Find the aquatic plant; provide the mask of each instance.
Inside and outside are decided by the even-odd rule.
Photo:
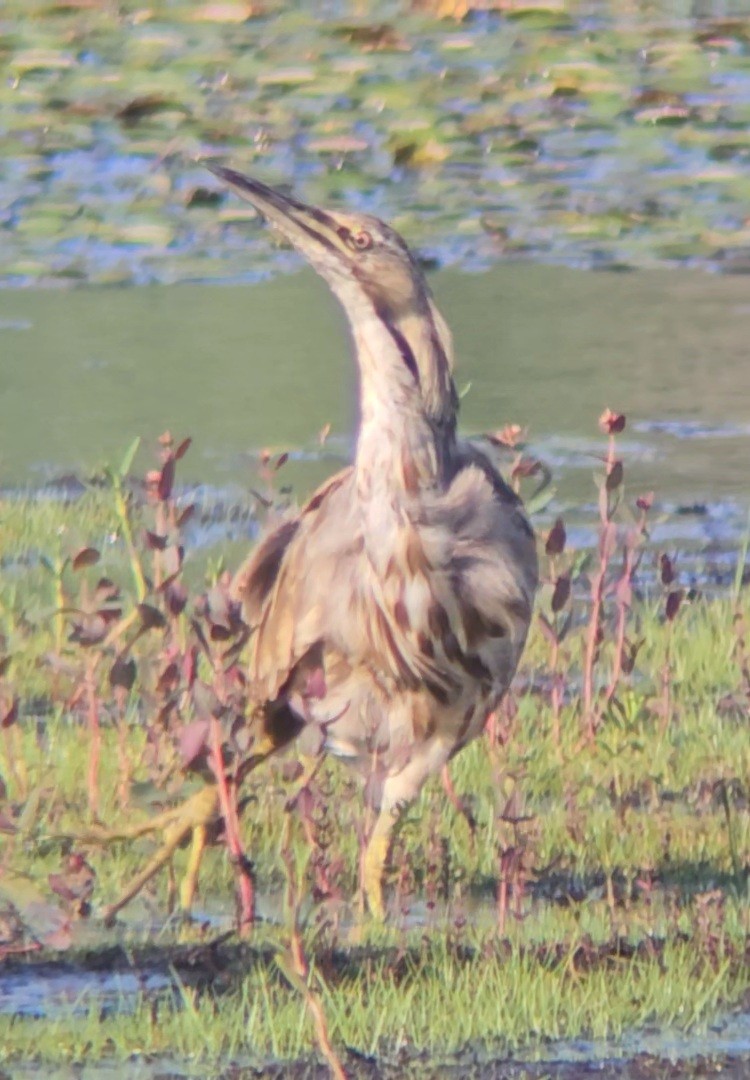
[[[213,556],[203,572],[191,564],[189,529],[202,509],[185,499],[176,477],[190,442],[162,436],[155,465],[141,481],[130,477],[134,451],[83,495],[41,515],[34,547],[50,553],[25,570],[23,589],[4,587],[0,687],[2,706],[3,956],[77,950],[103,920],[114,921],[107,942],[143,937],[116,901],[126,883],[142,886],[137,908],[163,918],[176,901],[171,863],[184,867],[183,836],[173,836],[168,858],[145,860],[142,845],[156,828],[169,829],[171,800],[200,795],[210,777],[223,782],[200,891],[202,905],[225,906],[235,881],[238,926],[248,926],[256,901],[285,880],[285,918],[279,927],[256,923],[251,947],[279,957],[245,985],[226,955],[236,1017],[252,1015],[250,984],[267,997],[266,1029],[252,1021],[255,1045],[283,1055],[301,1053],[310,1039],[339,1060],[343,1043],[376,1053],[394,1044],[390,1007],[402,1002],[403,1030],[417,1047],[456,1047],[460,1037],[419,1022],[411,997],[448,984],[458,1009],[464,978],[523,978],[528,996],[515,1015],[463,1017],[464,1030],[506,1049],[541,1034],[615,1030],[650,1017],[679,1023],[674,996],[687,970],[694,1004],[682,1020],[690,1024],[741,992],[746,983],[748,825],[745,794],[747,646],[745,593],[739,583],[727,599],[706,600],[680,582],[679,561],[650,542],[651,493],[630,497],[617,441],[626,418],[607,411],[600,422],[606,436],[598,478],[598,538],[593,550],[571,551],[563,516],[554,513],[542,534],[546,561],[535,635],[514,692],[489,723],[485,740],[446,776],[454,802],[435,784],[399,832],[392,859],[390,924],[358,931],[369,947],[356,959],[346,898],[353,896],[366,823],[350,779],[328,760],[303,773],[293,759],[244,776],[254,737],[245,720],[244,628],[227,595],[228,574]],[[213,991],[183,975],[183,1014],[197,1019],[178,1036],[186,1050],[211,1023]],[[509,455],[513,482],[538,487],[540,468],[514,428],[494,442]],[[358,985],[381,1012],[375,1035],[365,1038],[366,1017],[344,1006],[349,985]],[[282,455],[263,456],[262,513],[274,513]],[[585,1004],[611,966],[621,973],[597,1012]],[[309,1035],[291,1035],[294,999],[311,1013]],[[161,1045],[140,1011],[140,1045]],[[666,965],[670,972],[669,995],[648,982]],[[207,932],[199,906],[195,925],[179,931],[201,940]],[[239,1028],[213,1045],[240,1051]],[[23,1024],[7,1045],[29,1050]],[[115,835],[128,839],[102,855],[101,840]],[[430,961],[415,959],[419,941],[430,942]],[[631,978],[641,1010],[625,1007]],[[556,996],[567,985],[565,1019]]]

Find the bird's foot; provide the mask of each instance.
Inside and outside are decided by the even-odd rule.
[[[105,846],[118,842],[134,840],[147,835],[162,834],[163,843],[147,863],[128,883],[114,902],[105,907],[102,913],[105,923],[110,924],[122,908],[141,891],[156,873],[170,861],[178,847],[190,837],[191,843],[187,867],[179,888],[179,905],[182,912],[189,915],[196,892],[198,875],[210,828],[216,823],[219,812],[218,790],[215,784],[208,784],[179,804],[160,813],[148,820],[135,825],[116,829],[94,827],[76,833],[73,838],[84,843],[96,843]]]

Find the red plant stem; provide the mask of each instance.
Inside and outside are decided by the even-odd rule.
[[[131,781],[131,766],[128,754],[127,738],[128,732],[126,722],[126,705],[127,691],[121,686],[116,686],[114,693],[117,708],[116,715],[119,772],[118,797],[121,809],[126,809],[128,805]]]
[[[618,611],[617,616],[617,623],[615,639],[615,652],[612,673],[605,697],[607,703],[611,702],[617,689],[622,673],[622,660],[625,642],[627,620],[629,605],[622,599],[618,597],[617,604]],[[624,566],[621,580],[625,581],[630,585],[632,581],[635,564],[635,551],[633,547],[629,547],[626,551]]]
[[[291,924],[290,941],[290,954],[292,958],[294,972],[301,980],[307,980],[309,976],[309,967],[299,932],[299,896],[295,863],[291,845],[292,823],[291,815],[286,815],[284,822],[281,843],[281,856],[286,873],[285,905],[288,910]]]
[[[560,717],[562,698],[562,690],[558,670],[560,646],[559,629],[559,618],[557,613],[552,611],[552,620],[554,627],[554,638],[551,643],[550,667],[552,682],[550,697],[552,709],[552,732],[555,745],[559,750],[561,743]],[[554,555],[550,555],[549,561],[550,575],[550,583],[554,585],[558,575],[557,560]]]
[[[501,936],[505,933],[507,913],[508,883],[505,875],[501,870],[501,877],[498,884],[497,895],[497,908],[498,932]]]
[[[94,672],[96,664],[89,661],[86,666],[85,681],[85,688],[88,707],[87,711],[90,741],[90,746],[88,772],[88,787],[89,809],[93,818],[97,817],[99,809],[99,797],[98,780],[101,745],[101,737]]]
[[[289,950],[291,965],[280,964],[282,970],[291,984],[301,995],[312,1018],[316,1041],[334,1080],[348,1080],[347,1075],[331,1041],[326,1015],[319,996],[310,985],[310,969],[299,928],[299,892],[294,859],[291,848],[291,818],[287,815],[282,836],[281,855],[286,871],[286,888],[285,903],[291,919]]]
[[[589,742],[593,742],[596,732],[597,722],[593,712],[593,676],[603,597],[604,580],[606,571],[606,557],[603,547],[600,547],[600,565],[592,581],[591,591],[592,595],[592,606],[587,629],[583,675],[583,704]],[[607,523],[605,530],[610,527]]]
[[[162,583],[162,552],[156,547],[153,552],[154,590],[157,593]],[[159,502],[156,507],[155,516],[156,531],[158,535],[164,535],[166,530],[165,521],[164,506],[162,502]]]
[[[216,717],[211,716],[211,744],[214,769],[225,830],[226,844],[235,867],[238,881],[239,901],[239,930],[242,935],[252,927],[255,915],[255,895],[254,883],[246,861],[239,833],[239,823],[234,795],[234,789],[230,790],[225,770],[221,745],[221,735],[219,722]]]
[[[519,862],[515,873],[514,896],[514,914],[516,919],[520,922],[523,917],[523,902],[525,893],[526,877],[524,871],[523,864]]]
[[[488,713],[485,724],[485,731],[489,738],[490,743],[493,748],[496,744],[498,739],[498,727],[497,714],[496,710],[493,710]]]
[[[476,828],[477,830],[477,824],[471,812],[466,804],[456,791],[451,774],[449,765],[446,764],[443,768],[441,775],[441,780],[446,794],[455,812],[463,818],[466,823],[469,830],[469,834],[471,850],[474,851]]]
[[[556,638],[551,647],[552,653],[550,663],[552,675],[551,701],[552,711],[552,731],[554,744],[559,750],[561,743],[561,735],[560,718],[563,693],[562,682],[558,671],[559,655],[559,639]]]
[[[0,946],[0,961],[7,956],[14,955],[22,955],[41,950],[43,946],[40,942],[34,941],[28,943],[10,944]]]
[[[662,735],[666,734],[671,722],[672,703],[671,686],[671,661],[673,628],[671,622],[667,627],[667,637],[665,661],[661,672],[662,688]]]
[[[622,665],[628,614],[630,606],[618,593],[617,603],[618,607],[618,618],[615,643],[616,651],[612,675],[606,694],[606,703],[610,702],[614,696],[622,674]],[[628,586],[628,593],[632,593],[632,584],[640,564],[640,555],[638,551],[638,542],[646,532],[647,511],[642,509],[634,531],[630,535],[627,543],[621,580],[626,582]]]
[[[25,766],[20,739],[20,734],[14,725],[3,730],[3,736],[5,744],[5,753],[8,775],[13,777],[19,798],[25,798],[27,793],[27,786],[22,777],[22,770],[25,774]]]
[[[609,685],[606,690],[605,699],[607,703],[611,702],[614,696],[622,674],[622,660],[625,638],[625,632],[627,617],[627,606],[621,602],[618,606],[618,616],[615,639],[615,652],[612,672]]]
[[[587,630],[583,677],[583,705],[589,743],[594,741],[599,719],[594,713],[593,703],[594,693],[594,669],[603,601],[605,580],[610,558],[612,519],[612,509],[610,493],[606,485],[606,480],[611,474],[616,463],[615,444],[615,435],[610,431],[605,461],[605,482],[600,490],[599,509],[601,526],[599,542],[599,566],[593,578],[591,587],[592,607]]]
[[[301,938],[298,927],[295,921],[295,925],[292,930],[290,940],[290,951],[292,958],[295,972],[301,979],[306,980],[309,978],[309,966],[304,951]]]

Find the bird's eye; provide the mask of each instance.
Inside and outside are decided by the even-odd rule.
[[[373,240],[371,234],[364,230],[354,232],[349,232],[345,238],[345,242],[350,249],[357,252],[362,252],[370,249],[373,245]]]

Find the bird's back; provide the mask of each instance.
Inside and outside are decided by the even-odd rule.
[[[376,752],[387,771],[401,768],[405,757],[419,753],[420,744],[437,743],[436,759],[444,760],[481,731],[487,714],[508,687],[525,641],[536,582],[536,559],[533,535],[518,500],[487,460],[470,445],[459,444],[455,474],[447,488],[379,508],[363,507],[354,467],[343,470],[320,488],[296,517],[283,522],[258,546],[236,577],[235,592],[242,599],[245,619],[254,630],[250,670],[253,693],[259,703],[285,701],[308,726],[308,741],[343,755],[366,769]]]

